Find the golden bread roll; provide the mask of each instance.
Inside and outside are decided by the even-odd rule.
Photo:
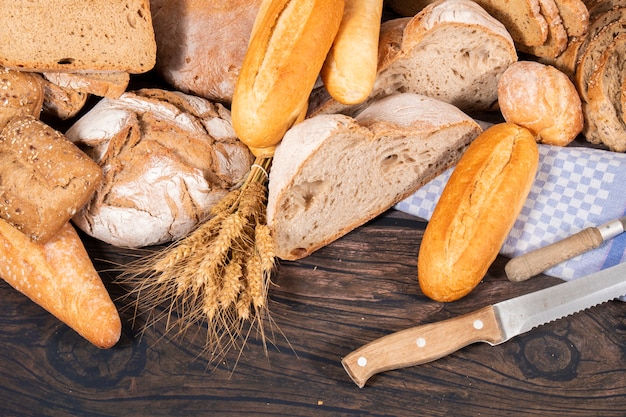
[[[446,302],[457,300],[471,292],[480,282],[495,259],[523,206],[535,177],[538,165],[538,148],[533,135],[527,129],[511,123],[501,123],[488,128],[472,142],[459,161],[442,193],[424,233],[418,256],[418,282],[424,294],[435,301]]]
[[[299,2],[291,0],[268,0],[263,2],[253,26],[250,41],[235,88],[232,103],[232,124],[238,136],[257,157],[270,157],[286,131],[305,117],[308,106],[308,99],[339,28],[343,16],[344,2],[332,0],[317,0],[306,2]]]
[[[538,142],[558,146],[565,146],[575,139],[583,128],[583,111],[580,97],[573,83],[566,74],[552,66],[532,61],[519,61],[509,66],[500,77],[498,84],[498,99],[502,115],[507,122],[515,123],[528,129],[535,135]]]

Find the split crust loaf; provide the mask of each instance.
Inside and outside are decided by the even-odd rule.
[[[526,129],[511,123],[500,123],[489,128],[473,141],[459,161],[442,193],[424,233],[418,256],[418,282],[424,294],[435,301],[446,302],[457,300],[471,292],[484,277],[496,257],[524,204],[536,175],[538,163],[538,148],[533,135]]]
[[[288,260],[303,258],[385,211],[455,163],[467,146],[482,130],[477,123],[454,106],[422,95],[406,93],[386,97],[376,102],[354,118],[341,114],[322,115],[307,119],[289,130],[276,150],[270,175],[267,211],[267,221],[274,239],[276,257]]]

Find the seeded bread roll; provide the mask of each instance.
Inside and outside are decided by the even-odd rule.
[[[0,66],[0,130],[13,117],[19,114],[30,115],[39,118],[44,100],[44,82],[39,74],[34,74],[18,71],[11,70]]]
[[[62,134],[29,115],[13,117],[0,133],[0,208],[0,216],[35,241],[44,242],[53,236],[92,196],[95,190],[100,184],[102,173],[100,167]]]
[[[551,66],[532,61],[520,61],[508,67],[501,77],[498,84],[498,96],[501,113],[506,121],[520,125],[528,129],[535,135],[538,142],[558,146],[564,146],[572,142],[583,129],[583,114],[581,101],[575,86],[566,74]]]
[[[471,292],[483,278],[496,257],[524,204],[536,175],[538,163],[538,148],[533,135],[526,129],[511,123],[503,123],[492,126],[475,139],[460,159],[442,193],[424,233],[418,256],[418,282],[424,294],[435,301],[446,302],[457,300]]]

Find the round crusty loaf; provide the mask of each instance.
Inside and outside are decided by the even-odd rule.
[[[472,142],[459,161],[445,187],[426,228],[419,250],[417,271],[419,284],[424,294],[435,301],[444,302],[457,300],[471,292],[480,282],[495,259],[523,206],[535,178],[539,158],[537,145],[533,135],[527,129],[511,123],[501,123],[488,128]]]
[[[164,80],[180,91],[227,104],[231,102],[234,88],[246,50],[252,28],[261,0],[152,0],[150,4],[157,47],[156,70]]]
[[[498,95],[500,110],[505,120],[526,127],[535,135],[538,142],[552,145],[565,146],[575,139],[582,130],[583,126],[583,117],[581,101],[575,86],[566,74],[551,66],[532,61],[520,61],[508,67],[501,77],[498,84]]]
[[[235,185],[241,182],[249,171],[253,158],[250,152],[236,137],[232,128],[229,111],[221,105],[182,93],[153,89],[125,93],[118,99],[103,99],[67,131],[67,137],[82,147],[102,166],[105,176],[103,185],[88,204],[73,219],[74,223],[88,234],[113,245],[124,247],[139,247],[164,243],[184,236],[206,217],[211,207]]]

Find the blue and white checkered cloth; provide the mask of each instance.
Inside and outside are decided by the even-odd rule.
[[[562,147],[539,145],[539,166],[536,178],[524,207],[500,251],[503,256],[514,257],[562,239],[591,226],[597,226],[625,215],[626,209],[626,154],[597,149],[580,147]],[[626,261],[626,232],[602,244],[597,248],[555,266],[543,273],[566,280],[571,280]],[[429,220],[452,170],[450,169],[395,206],[399,210]]]

